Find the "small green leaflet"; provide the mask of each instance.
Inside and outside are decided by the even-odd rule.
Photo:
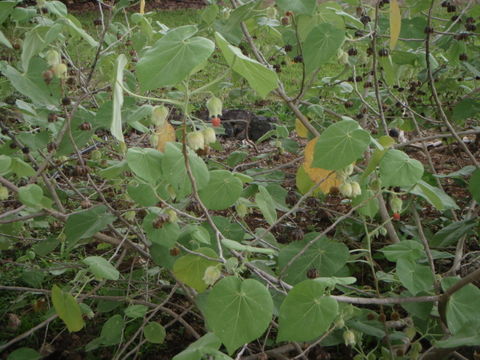
[[[202,257],[192,254],[188,254],[181,257],[174,263],[173,272],[176,278],[199,292],[202,292],[206,290],[208,286],[203,279],[205,271],[208,267],[217,265],[218,262],[206,259]],[[216,252],[209,248],[196,249],[197,252],[215,259],[217,256]]]
[[[257,205],[260,209],[265,218],[270,225],[274,224],[276,222],[277,218],[276,206],[275,202],[270,194],[267,189],[263,186],[259,186],[259,192],[255,196],[255,201]]]
[[[227,63],[234,71],[246,79],[251,87],[263,98],[271,91],[278,87],[278,78],[276,73],[272,70],[267,68],[258,62],[243,55],[239,48],[231,45],[227,42],[221,34],[217,32],[215,35],[217,46],[220,48]]]
[[[102,205],[71,214],[68,218],[65,227],[65,233],[67,237],[66,243],[68,248],[72,248],[80,239],[88,238],[92,236],[96,233],[104,229],[108,225],[112,223],[117,218],[113,215],[108,213],[106,206]]]
[[[108,261],[102,257],[98,256],[89,256],[82,261],[89,266],[89,270],[94,274],[97,279],[118,280],[120,274],[118,270]]]
[[[351,164],[356,160],[361,157],[370,144],[370,137],[369,133],[361,128],[356,121],[349,120],[344,120],[329,126],[321,135],[315,146],[312,167],[320,168],[328,170],[340,170]]]
[[[116,60],[115,73],[114,77],[113,92],[113,105],[112,118],[110,128],[111,133],[116,139],[122,143],[124,143],[124,140],[122,128],[122,108],[124,100],[122,87],[123,85],[123,73],[124,69],[127,64],[127,59],[125,55],[121,53]]]
[[[80,307],[73,296],[68,293],[63,291],[56,285],[54,285],[51,292],[52,302],[56,312],[66,325],[70,332],[75,332],[81,330],[85,325]]]
[[[151,343],[160,344],[164,341],[166,334],[165,328],[160,324],[157,322],[149,322],[144,328],[143,330],[145,338],[145,339]]]

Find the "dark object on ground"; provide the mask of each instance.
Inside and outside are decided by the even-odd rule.
[[[248,139],[255,141],[257,140],[267,132],[273,128],[273,123],[277,122],[276,118],[259,115],[247,110],[226,110],[221,117],[223,125],[225,129],[226,136],[242,140],[247,138],[246,135],[248,132]]]

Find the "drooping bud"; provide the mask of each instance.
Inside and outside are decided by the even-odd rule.
[[[351,183],[352,191],[352,195],[350,196],[355,197],[361,195],[362,191],[361,192],[361,188],[358,182],[355,181]]]
[[[352,193],[352,185],[349,183],[342,183],[339,187],[340,193],[346,197],[351,197]]]
[[[0,201],[6,200],[9,196],[9,191],[6,187],[2,186],[0,186]]]
[[[157,106],[153,108],[151,116],[151,123],[157,127],[163,127],[168,117],[169,113],[169,109],[163,105],[159,106]]]
[[[277,16],[277,11],[275,7],[271,6],[266,9],[266,16],[271,19],[275,19]]]
[[[178,217],[176,212],[174,210],[170,209],[169,209],[165,212],[168,216],[168,221],[171,223],[176,223],[178,221]]]
[[[248,210],[247,206],[243,203],[239,203],[239,204],[235,206],[236,211],[239,217],[243,218],[248,214]]]
[[[210,118],[215,117],[222,115],[222,111],[223,105],[221,99],[215,96],[213,96],[207,101],[206,105],[209,112],[209,116]]]
[[[343,334],[343,336],[344,342],[346,346],[353,346],[356,344],[356,340],[354,332],[350,330],[346,330]]]
[[[402,209],[403,203],[403,201],[398,197],[397,196],[393,196],[390,200],[390,206],[393,213],[400,213]]]
[[[60,63],[53,66],[52,65],[52,70],[54,74],[56,77],[61,79],[65,78],[68,69],[66,64],[62,63]]]
[[[48,65],[52,67],[56,65],[61,63],[61,58],[59,53],[55,50],[49,50],[46,55],[46,57]]]
[[[214,129],[209,127],[210,128],[206,128],[202,131],[204,138],[205,144],[210,144],[216,142],[216,136],[215,131]]]
[[[204,149],[205,145],[204,134],[200,131],[194,131],[196,132],[192,132],[187,135],[187,143],[190,148],[195,151],[199,149]]]
[[[206,284],[210,286],[214,284],[220,278],[221,274],[221,272],[218,266],[209,266],[205,271],[203,278],[203,280]]]
[[[348,53],[340,49],[337,53],[337,58],[339,63],[343,65],[347,65],[348,63],[349,57]]]

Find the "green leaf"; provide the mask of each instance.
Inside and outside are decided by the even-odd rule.
[[[130,183],[127,187],[127,192],[131,199],[141,206],[149,207],[154,205],[158,203],[158,199],[156,196],[154,189],[150,186],[146,184],[142,184]]]
[[[432,186],[421,179],[410,192],[414,194],[422,197],[438,210],[442,211],[450,209],[459,209],[459,208],[455,201],[442,190],[440,188]]]
[[[473,284],[469,284],[452,294],[447,304],[446,314],[448,329],[454,334],[461,332],[463,328],[473,321],[478,324],[480,321],[480,310],[477,301],[474,299],[480,299],[480,289]],[[460,279],[451,277],[442,279],[442,286],[445,291],[456,283]]]
[[[18,2],[16,1],[9,1],[5,0],[0,2],[0,25],[4,22],[11,13],[15,6]]]
[[[157,150],[149,148],[129,148],[126,155],[127,163],[130,168],[137,176],[151,184],[156,184],[161,180],[162,174],[162,160],[163,154]]]
[[[202,292],[206,290],[208,286],[203,279],[206,269],[210,266],[214,266],[218,264],[218,262],[206,259],[202,257],[192,254],[188,254],[181,257],[174,263],[173,272],[176,278],[199,292]],[[195,250],[195,251],[213,258],[217,258],[215,251],[209,248],[201,248]]]
[[[480,169],[477,169],[472,175],[469,182],[468,188],[473,198],[478,203],[480,203]]]
[[[443,348],[454,348],[468,346],[478,346],[480,343],[480,327],[478,323],[473,321],[467,323],[463,326],[453,335],[444,340],[437,341],[435,344],[436,347]]]
[[[157,322],[150,322],[144,327],[143,332],[146,340],[150,342],[150,343],[159,344],[163,343],[165,338],[166,334],[165,328],[160,324]]]
[[[401,282],[404,287],[414,296],[421,292],[426,292],[430,291],[433,287],[434,277],[429,266],[425,265],[419,265],[416,261],[406,258],[402,257],[397,261],[396,270],[397,275]]]
[[[191,182],[187,173],[185,165],[185,160],[181,148],[181,144],[169,142],[166,145],[162,162],[163,179],[173,187],[177,198],[183,198],[191,193]],[[208,183],[210,178],[210,174],[204,161],[190,149],[187,149],[191,169],[197,185],[197,190],[202,190]]]
[[[221,345],[221,340],[213,333],[207,333],[199,339],[194,342],[188,346],[185,350],[175,356],[172,360],[200,360],[204,358],[204,355],[216,355],[220,358],[217,360],[221,360],[232,359],[224,354],[223,354],[218,352]],[[220,353],[224,356],[220,357]]]
[[[359,126],[357,122],[350,120],[343,120],[328,127],[321,135],[315,146],[312,167],[330,170],[340,170],[353,163],[354,161],[363,156],[364,151],[367,149],[370,142],[370,135]]]
[[[467,98],[462,100],[461,100],[454,106],[452,115],[452,119],[457,123],[463,124],[469,118],[475,117],[480,110],[480,102],[474,100],[474,99]]]
[[[380,162],[380,176],[383,186],[387,187],[392,186],[400,186],[409,187],[415,185],[422,177],[424,170],[423,165],[417,160],[411,158],[405,153],[399,150],[393,149],[389,149]]]
[[[43,191],[41,187],[35,184],[30,184],[19,188],[18,195],[20,201],[25,205],[29,207],[36,208],[40,208],[41,206],[40,202],[42,201],[43,195]]]
[[[7,47],[11,49],[12,49],[12,44],[10,42],[5,36],[1,30],[0,32],[0,44],[2,44]]]
[[[116,62],[113,89],[113,104],[112,119],[110,127],[110,130],[113,136],[120,142],[124,143],[124,138],[122,128],[122,108],[124,100],[122,87],[123,83],[123,72],[126,65],[128,61],[125,55],[123,53],[117,57]]]
[[[343,243],[330,239],[326,237],[322,237],[316,241],[313,245],[308,248],[306,252],[292,263],[283,275],[283,279],[291,284],[296,284],[307,279],[307,271],[312,268],[316,269],[321,277],[327,277],[335,275],[346,263],[349,257],[349,252],[347,247]],[[289,261],[301,251],[309,241],[319,235],[318,233],[310,233],[305,236],[304,240],[292,243],[280,250],[278,260],[280,271],[289,263]]]
[[[28,70],[30,61],[32,57],[40,53],[48,44],[57,39],[58,35],[60,34],[61,28],[59,25],[49,26],[38,25],[28,32],[25,36],[22,46],[22,52],[21,57],[22,63],[22,67],[25,73]]]
[[[148,49],[137,64],[136,71],[142,90],[146,91],[156,89],[163,86],[169,86],[178,84],[183,80],[198,66],[207,60],[214,50],[215,47],[213,42],[203,37],[192,37],[197,31],[196,26],[190,25],[186,25],[171,30],[163,37],[154,44],[152,48]]]
[[[51,105],[56,106],[60,97],[54,96],[58,94],[51,91],[51,86],[47,86],[41,77],[42,72],[46,69],[45,63],[40,59],[43,64],[37,63],[38,66],[35,67],[32,58],[32,63],[29,68],[29,73],[23,74],[18,71],[9,65],[7,65],[2,69],[2,73],[6,76],[15,89],[22,94],[28,97],[35,103],[41,105]],[[39,72],[39,68],[44,68]]]
[[[303,54],[305,65],[306,73],[310,74],[320,67],[322,65],[326,64],[332,57],[336,57],[338,50],[343,44],[345,37],[344,31],[328,23],[323,23],[314,27],[309,33],[303,46]]]
[[[356,206],[365,202],[365,204],[356,210],[357,213],[363,216],[374,218],[379,210],[379,205],[378,198],[374,197],[375,193],[371,190],[366,187],[367,186],[362,186],[361,189],[362,191],[360,195],[352,199],[352,206]]]
[[[214,4],[210,4],[210,5],[205,7],[203,11],[202,10],[200,18],[201,16],[202,21],[209,25],[214,21],[217,16],[219,12],[219,8],[218,5]]]
[[[242,182],[230,172],[225,170],[214,170],[210,172],[210,180],[207,186],[199,191],[199,196],[206,207],[211,210],[223,210],[233,205],[237,201],[241,194],[243,187]]]
[[[69,293],[65,292],[56,285],[53,285],[51,295],[54,308],[60,319],[62,319],[65,324],[70,332],[75,332],[81,330],[85,324],[82,315],[80,307],[73,296]]]
[[[278,341],[298,341],[300,342],[313,340],[326,332],[338,314],[338,305],[337,301],[328,296],[324,296],[324,285],[314,280],[306,280],[292,287],[280,308]]]
[[[98,47],[99,45],[97,41],[92,37],[84,30],[82,29],[80,24],[76,18],[71,15],[67,15],[67,17],[62,18],[61,21],[62,22],[68,27],[73,34],[77,35],[82,38],[92,47]]]
[[[275,202],[270,194],[264,186],[259,186],[259,192],[255,196],[255,201],[261,211],[267,222],[271,225],[276,222],[277,218],[276,206]]]
[[[29,164],[18,158],[12,158],[12,161],[10,170],[19,177],[27,177],[34,176],[36,173],[34,169]]]
[[[148,307],[144,305],[129,305],[124,311],[124,312],[126,316],[134,319],[139,318],[143,318],[147,312],[148,311]]]
[[[8,354],[7,360],[37,360],[42,358],[43,356],[35,350],[30,348],[24,347],[12,351],[9,355]]]
[[[104,229],[106,226],[111,224],[117,218],[113,215],[108,213],[105,205],[101,205],[89,209],[72,214],[68,218],[65,226],[65,230],[67,247],[71,249],[78,241],[78,240],[88,238],[92,236],[96,233]]]
[[[459,239],[460,239],[467,234],[471,233],[473,228],[477,225],[477,219],[470,219],[452,223],[441,229],[434,235],[429,244],[433,247],[437,247],[441,248],[450,246],[457,243]]]
[[[298,14],[312,15],[314,12],[317,4],[317,0],[277,0],[277,4],[282,10],[287,11],[292,11]]]
[[[10,167],[12,163],[12,159],[8,156],[4,155],[0,155],[0,175],[4,175],[8,173],[10,171]]]
[[[205,317],[208,325],[213,331],[222,341],[225,345],[230,355],[241,346],[248,343],[261,336],[267,328],[272,318],[273,310],[273,302],[269,292],[264,285],[257,281],[252,279],[242,280],[238,278],[230,276],[219,281],[213,288],[208,296],[205,312]]]
[[[222,239],[221,241],[224,246],[230,249],[238,251],[243,251],[251,253],[259,253],[268,254],[272,255],[276,253],[276,251],[272,249],[267,248],[252,247],[254,246],[245,245],[233,240],[226,239]]]
[[[259,96],[263,98],[278,86],[278,78],[276,74],[273,70],[267,68],[258,62],[242,54],[241,50],[237,47],[231,45],[224,39],[222,35],[217,32],[215,35],[217,45],[221,50],[224,57],[227,63],[236,73],[245,78],[253,90],[257,92]]]
[[[89,270],[94,274],[97,279],[118,280],[120,274],[118,270],[108,261],[102,257],[98,256],[91,256],[82,260],[85,264],[89,266]]]
[[[100,337],[102,344],[108,346],[115,345],[121,343],[122,339],[123,330],[125,325],[125,322],[122,316],[117,314],[109,318],[104,324],[102,328]]]
[[[389,245],[385,247],[380,250],[389,261],[395,262],[403,258],[414,261],[421,258],[425,257],[424,249],[422,244],[417,241],[411,240],[403,240],[400,242],[395,244]]]

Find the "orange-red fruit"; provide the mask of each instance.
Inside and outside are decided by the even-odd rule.
[[[214,117],[211,119],[211,123],[213,127],[217,127],[220,126],[221,122],[221,119],[218,117]]]
[[[399,221],[401,217],[399,213],[395,212],[394,214],[393,212],[393,218],[394,220]]]

